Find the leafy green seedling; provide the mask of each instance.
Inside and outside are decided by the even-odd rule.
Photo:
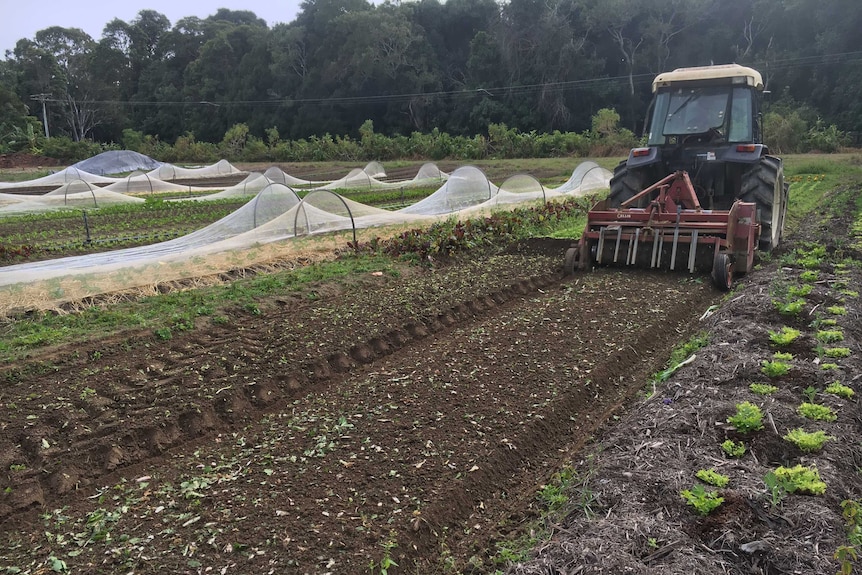
[[[826,343],[832,343],[844,340],[843,332],[839,330],[819,330],[816,334],[816,338],[819,342]]]
[[[847,313],[846,307],[842,306],[831,306],[826,308],[826,311],[834,315],[846,315]]]
[[[784,437],[784,439],[794,444],[801,450],[807,452],[819,451],[827,441],[834,439],[834,437],[826,435],[825,431],[819,430],[812,433],[804,431],[801,427],[788,432]]]
[[[780,377],[787,374],[792,366],[784,361],[779,360],[773,361],[768,361],[764,360],[762,363],[762,373],[771,378]]]
[[[779,313],[783,315],[796,315],[800,314],[804,307],[805,303],[805,299],[798,299],[786,302],[773,301],[773,303]]]
[[[850,399],[855,393],[853,389],[849,387],[844,385],[837,381],[835,381],[827,386],[824,390],[825,393],[829,393],[841,397],[845,399]]]
[[[722,442],[721,447],[722,449],[728,456],[738,458],[742,457],[745,454],[746,450],[745,444],[742,442],[735,442],[729,439]]]
[[[820,367],[821,370],[833,370],[838,369],[838,365],[834,363],[822,363]]]
[[[801,335],[800,331],[787,326],[783,326],[780,331],[776,332],[770,331],[769,336],[771,342],[776,345],[783,346],[789,345]]]
[[[826,348],[824,351],[824,356],[832,358],[844,358],[849,357],[851,353],[849,348],[845,347],[838,347],[834,348]]]
[[[803,390],[803,394],[805,395],[809,402],[814,402],[817,392],[816,388],[812,386],[808,386],[807,388]]]
[[[690,490],[684,490],[680,492],[681,497],[690,505],[694,507],[701,515],[705,516],[718,507],[723,503],[724,499],[715,492],[706,490],[700,485],[696,485]]]
[[[810,283],[815,283],[819,278],[819,272],[815,270],[808,270],[801,273],[799,277],[801,282]]]
[[[764,383],[753,383],[749,385],[749,389],[754,393],[760,395],[767,395],[773,393],[778,389],[776,386]]]
[[[795,493],[815,495],[820,495],[824,493],[826,489],[826,485],[821,479],[818,470],[814,467],[807,467],[800,464],[791,468],[779,467],[774,471],[775,476],[783,489],[789,493]]]
[[[797,412],[804,417],[812,420],[833,421],[837,419],[837,416],[830,407],[814,403],[804,402],[797,408]]]
[[[788,290],[788,295],[791,297],[804,297],[810,294],[813,289],[813,286],[809,284],[807,284],[800,286],[790,286]]]
[[[730,478],[711,469],[709,470],[701,469],[696,472],[696,477],[706,483],[720,488],[724,488],[728,485]]]
[[[734,426],[736,430],[742,433],[759,430],[763,428],[762,421],[762,410],[756,405],[748,401],[736,404],[736,414],[728,417],[727,422]]]
[[[794,358],[793,354],[785,352],[775,352],[773,355],[773,359],[777,361],[782,361],[786,362],[788,361],[792,361]]]

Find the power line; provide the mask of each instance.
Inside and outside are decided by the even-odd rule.
[[[204,106],[212,108],[246,106],[264,106],[329,105],[364,105],[409,101],[415,98],[466,98],[482,94],[492,97],[529,94],[539,92],[558,92],[581,89],[596,86],[610,87],[627,85],[630,81],[638,86],[651,83],[655,76],[654,72],[630,75],[598,77],[584,79],[528,84],[513,84],[503,86],[456,90],[356,96],[309,98],[290,98],[259,100],[146,101],[96,100],[87,102],[93,104],[131,106],[180,106],[185,107]],[[762,71],[790,70],[800,68],[848,63],[862,61],[862,51],[849,52],[754,62],[750,65]],[[63,103],[61,100],[51,99],[49,94],[42,94],[45,102]]]

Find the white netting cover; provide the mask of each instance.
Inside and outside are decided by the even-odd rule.
[[[143,199],[120,194],[83,181],[79,180],[62,185],[55,190],[43,195],[32,195],[20,196],[22,201],[1,207],[0,213],[7,214],[40,212],[65,209],[81,209],[105,207],[118,204],[143,203]]]
[[[206,201],[254,196],[272,183],[277,183],[272,181],[263,174],[255,172],[252,172],[242,181],[235,185],[213,194],[183,198],[172,198],[167,201]]]
[[[612,173],[606,169],[591,161],[585,161],[577,166],[568,180],[560,186],[551,190],[555,192],[570,195],[584,195],[592,191],[600,189],[608,188]]]
[[[544,200],[553,195],[560,195],[546,190],[542,184],[533,176],[526,174],[519,174],[510,177],[500,185],[496,195],[481,206],[487,206],[519,203],[532,200]]]
[[[18,182],[0,182],[0,189],[7,189],[60,186],[73,181],[83,181],[94,184],[110,184],[119,181],[119,178],[107,177],[89,173],[74,167],[70,166],[58,172],[36,179]]]
[[[70,166],[86,172],[99,175],[124,173],[139,170],[146,171],[156,169],[162,165],[162,163],[147,156],[131,150],[121,150],[117,151],[107,151],[77,163]]]
[[[387,175],[384,168],[381,163],[376,161],[372,161],[367,164],[363,169],[363,170],[369,177],[374,178],[385,178]]]
[[[483,203],[493,198],[499,188],[491,183],[481,169],[473,166],[464,166],[451,173],[445,183],[431,195],[417,203],[399,210],[399,213],[410,214],[434,215],[454,212]]]
[[[345,177],[335,180],[324,185],[313,189],[315,190],[350,189],[361,189],[384,188],[385,184],[377,180],[361,169],[355,168],[348,173]]]
[[[294,177],[288,174],[276,166],[272,166],[265,171],[264,174],[269,180],[291,186],[296,186],[307,185],[311,183],[310,181]]]
[[[0,293],[4,297],[13,297],[33,282],[57,278],[64,282],[70,281],[69,276],[85,275],[92,280],[111,273],[111,289],[149,284],[196,275],[194,270],[209,269],[200,255],[236,253],[238,262],[246,261],[248,248],[294,237],[356,228],[434,220],[444,217],[466,215],[484,207],[557,195],[554,190],[544,190],[539,182],[530,176],[519,175],[508,179],[500,189],[492,184],[481,170],[470,165],[452,172],[447,182],[425,200],[396,212],[379,209],[348,200],[329,190],[311,191],[302,203],[291,187],[271,182],[263,176],[246,181],[246,187],[268,182],[254,198],[232,214],[194,233],[163,243],[114,251],[4,267],[0,269],[0,286],[11,286]],[[585,182],[592,186],[601,179],[587,176],[595,168],[575,170],[583,187]],[[64,202],[73,194],[68,194],[48,196]],[[89,279],[80,279],[81,289],[89,290]],[[91,198],[101,190],[95,189],[81,193]],[[50,289],[57,290],[60,284],[52,283]]]
[[[127,177],[106,187],[105,189],[123,194],[145,194],[169,192],[187,192],[197,190],[206,190],[203,188],[195,188],[164,181],[146,174],[139,172],[134,172]]]
[[[0,268],[0,285],[8,285],[49,279],[55,277],[83,273],[95,274],[172,259],[194,257],[202,247],[202,253],[218,251],[220,242],[262,225],[287,212],[301,201],[290,187],[272,183],[265,188],[252,200],[231,214],[202,229],[182,237],[162,243],[119,250],[16,265]],[[157,278],[129,278],[133,286],[158,279]]]
[[[180,179],[192,179],[207,178],[246,173],[234,167],[228,160],[223,159],[212,165],[194,168],[188,168],[172,165],[174,164],[164,164],[146,174],[150,177],[165,181],[170,181]]]

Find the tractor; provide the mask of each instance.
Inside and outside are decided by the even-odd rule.
[[[591,269],[594,265],[619,264],[674,269],[685,266],[692,274],[697,269],[708,269],[719,288],[729,290],[735,276],[752,270],[756,250],[772,251],[781,241],[787,204],[787,192],[781,159],[771,155],[763,143],[759,99],[764,87],[761,74],[751,68],[732,64],[678,69],[655,77],[645,147],[636,148],[614,169],[609,195],[590,210],[586,228],[579,242],[566,252],[565,273]]]

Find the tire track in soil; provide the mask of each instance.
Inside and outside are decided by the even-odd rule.
[[[254,329],[238,333],[224,328],[202,335],[194,334],[168,341],[165,350],[155,358],[147,356],[134,364],[138,371],[118,377],[110,369],[111,361],[131,352],[130,342],[140,338],[152,343],[150,332],[131,332],[70,351],[68,346],[49,353],[41,360],[60,359],[51,371],[40,377],[24,377],[23,389],[6,388],[2,399],[6,405],[24,404],[29,390],[58,388],[70,380],[57,374],[82,369],[90,396],[69,397],[66,407],[52,409],[36,426],[3,421],[0,437],[0,466],[23,466],[26,470],[8,475],[1,488],[10,490],[0,500],[0,520],[30,507],[46,505],[59,496],[93,484],[116,471],[162,456],[166,451],[216,432],[223,432],[280,407],[283,403],[379,358],[395,353],[407,344],[443,329],[450,329],[494,307],[494,299],[503,302],[559,280],[555,272],[515,282],[489,296],[483,295],[430,315],[424,322],[412,320],[400,326],[383,327],[378,335],[365,342],[303,362],[299,370],[274,373],[251,386],[234,383],[235,376],[224,369],[207,380],[207,390],[216,389],[215,398],[200,395],[186,368],[200,363],[202,356],[217,355],[236,371],[265,373],[270,370],[260,350],[269,347],[269,355],[277,354],[281,348],[271,345],[272,330]],[[275,325],[295,317],[297,309],[282,306],[266,316],[266,324]],[[95,363],[109,365],[104,371],[87,367]]]
[[[257,370],[266,375],[254,386],[239,384],[228,370],[208,381],[210,388],[216,385],[225,395],[204,402],[194,396],[194,386],[185,381],[188,393],[179,400],[169,392],[162,398],[147,397],[122,420],[107,424],[88,434],[78,429],[90,419],[99,420],[91,405],[72,427],[79,434],[65,432],[69,421],[55,416],[52,429],[29,429],[19,441],[32,473],[20,474],[12,492],[18,495],[0,503],[0,517],[65,498],[79,485],[100,483],[161,464],[164,455],[204,441],[216,432],[230,430],[267,413],[275,413],[296,397],[323,392],[375,370],[396,370],[440,355],[430,347],[441,346],[456,354],[464,345],[454,337],[470,328],[495,330],[502,314],[522,315],[562,290],[574,289],[571,281],[561,282],[556,272],[516,282],[497,290],[428,314],[428,319],[384,327],[364,342],[308,360],[301,369],[289,372],[272,369],[270,354],[260,352],[270,336],[263,330],[243,334],[241,345],[219,330],[207,337],[181,338],[171,342],[163,360],[148,363],[158,377],[147,383],[147,390],[176,390],[170,384],[182,378],[182,368],[204,354],[231,352],[230,361],[240,361],[240,372]],[[530,425],[510,430],[518,446],[482,447],[479,469],[453,481],[452,474],[438,478],[420,476],[431,499],[420,520],[401,529],[402,561],[420,564],[439,550],[439,536],[445,527],[472,520],[481,506],[481,516],[517,517],[550,471],[561,445],[578,445],[661,364],[682,331],[718,294],[693,284],[679,292],[679,298],[665,309],[655,308],[653,292],[680,286],[679,278],[651,274],[615,276],[600,273],[576,280],[585,284],[606,281],[608,290],[596,290],[575,309],[559,311],[558,322],[570,314],[571,321],[586,330],[596,321],[596,309],[648,309],[649,321],[632,332],[612,332],[617,349],[609,354],[600,347],[610,342],[600,340],[584,342],[580,351],[564,342],[535,338],[556,346],[560,362],[591,361],[590,383],[544,405]],[[128,426],[129,420],[162,409],[169,404],[177,414],[157,425]],[[68,444],[47,450],[40,449],[42,438],[51,437],[52,441],[69,434]],[[286,310],[266,320],[272,325],[293,314],[296,310]],[[135,386],[113,387],[113,402]],[[53,465],[56,460],[87,462],[87,466]],[[490,530],[483,545],[491,547],[496,534]],[[606,305],[610,292],[617,293],[619,301]],[[641,353],[619,352],[623,344]],[[464,545],[474,545],[477,539],[464,536]],[[19,514],[18,520],[5,522],[13,527],[28,514]],[[99,382],[107,389],[111,382]],[[460,544],[456,536],[450,545]]]

